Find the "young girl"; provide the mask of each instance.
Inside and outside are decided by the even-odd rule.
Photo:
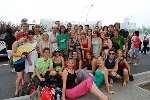
[[[85,80],[83,81],[79,84],[77,84],[76,79],[76,74],[74,68],[75,67],[74,60],[70,59],[67,61],[67,65],[66,68],[63,72],[63,83],[62,96],[62,100],[65,100],[66,97],[72,100],[84,95],[89,92],[93,93],[95,95],[100,99],[98,100],[108,100],[107,96],[104,95],[96,86],[93,82],[93,79],[90,77],[89,77]]]

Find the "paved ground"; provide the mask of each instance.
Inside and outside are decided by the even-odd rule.
[[[5,61],[1,61],[0,64],[0,77],[1,75],[0,80],[1,80],[0,85],[0,100],[3,100],[4,99],[13,97],[13,95],[15,88],[15,75],[17,74],[10,72],[10,69],[8,65],[4,65],[2,64],[7,64],[7,62]],[[114,89],[116,90],[117,94],[112,96],[112,99],[115,100],[150,100],[148,99],[141,99],[143,96],[148,98],[150,95],[148,94],[142,94],[143,92],[141,90],[137,90],[140,88],[135,88],[134,83],[135,82],[130,82],[128,88],[124,89],[125,88],[122,88],[121,84],[115,84]],[[137,66],[132,66],[131,69],[133,73],[133,74],[147,71],[150,71],[150,62],[149,58],[150,60],[150,55],[142,55],[141,58],[140,64]],[[89,95],[83,98],[83,97],[77,100],[98,100],[91,94],[89,94]],[[136,96],[140,93],[141,93],[142,97],[141,95],[139,99],[136,99]],[[128,97],[128,99],[125,98]],[[128,91],[131,90],[130,92]],[[135,96],[132,95],[134,94]],[[142,79],[144,79],[143,77]],[[149,77],[148,79],[150,79]]]

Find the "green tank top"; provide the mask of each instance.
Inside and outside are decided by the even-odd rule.
[[[96,86],[101,87],[104,81],[104,72],[102,70],[98,69],[95,71],[94,79],[94,83],[95,81]]]

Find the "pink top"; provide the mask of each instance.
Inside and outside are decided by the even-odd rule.
[[[132,42],[133,48],[140,48],[141,41],[139,37],[137,36],[133,36],[132,38]]]

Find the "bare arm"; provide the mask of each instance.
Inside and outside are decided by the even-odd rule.
[[[91,48],[91,40],[92,39],[88,38],[88,46],[87,50],[90,50]]]
[[[108,79],[108,72],[106,68],[104,70],[105,72],[104,77],[105,81],[106,89],[108,93],[110,92]]]
[[[117,72],[118,68],[118,60],[117,60],[114,68],[113,71]]]
[[[126,60],[124,58],[124,62],[129,72],[129,75],[131,75],[130,66]]]
[[[67,80],[68,73],[67,70],[64,70],[62,76],[63,82],[62,95],[62,100],[65,100],[65,96],[66,86],[67,82],[66,84]]]
[[[39,46],[39,50],[41,55],[43,55],[42,48],[42,43],[40,41]]]
[[[112,42],[109,38],[108,41],[108,45],[110,50],[112,47]]]
[[[62,61],[62,68],[66,67],[65,66],[65,62],[63,57],[61,57]]]
[[[16,57],[20,57],[22,55],[18,53],[16,53],[17,47],[16,49],[17,43],[16,41],[12,46],[12,56]]]
[[[79,69],[82,69],[82,60],[80,60],[79,63]]]
[[[99,38],[100,46],[100,54],[102,50],[102,40],[103,39]]]
[[[93,73],[96,69],[96,60],[97,59],[93,58],[92,63],[92,71]]]

